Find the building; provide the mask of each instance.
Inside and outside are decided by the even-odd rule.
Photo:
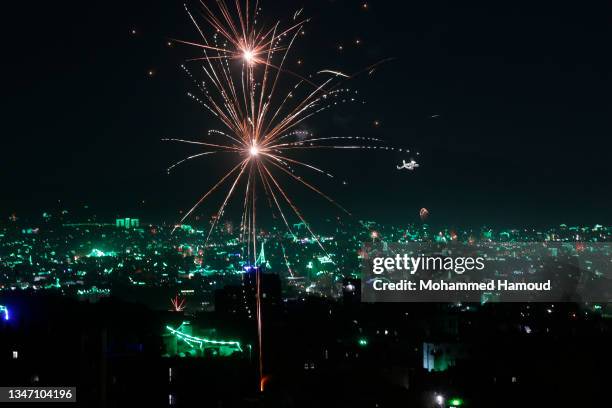
[[[139,219],[137,218],[131,218],[128,217],[124,218],[117,218],[116,221],[116,227],[121,228],[137,228],[140,226]]]

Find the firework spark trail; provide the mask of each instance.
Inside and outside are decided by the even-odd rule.
[[[228,138],[235,142],[239,144],[242,142],[231,135],[230,135],[226,133],[215,129],[212,129],[208,131],[209,136],[210,135],[214,134],[218,134]]]
[[[251,181],[251,169],[249,169],[249,176],[247,179],[247,184],[245,190],[245,196],[243,204],[243,212],[241,222],[241,228],[240,226],[241,235],[240,242],[244,242],[245,234],[248,229],[247,225],[248,213],[249,196]]]
[[[356,140],[369,141],[382,142],[382,139],[364,137],[354,136],[334,136],[336,137],[313,138],[305,139],[301,141],[291,142],[281,144],[277,144],[269,146],[270,150],[271,149],[277,148],[285,146],[298,146],[316,141],[342,140]]]
[[[287,203],[292,209],[296,215],[305,226],[306,228],[322,250],[327,254],[327,252],[316,235],[314,233],[305,219],[298,208],[290,199],[282,188],[276,180],[272,175],[267,167],[263,166],[262,167]]]
[[[401,152],[409,153],[411,150],[405,149],[397,148],[389,146],[382,146],[360,145],[309,145],[305,146],[299,145],[290,146],[274,149],[279,151],[294,150],[322,149],[346,149],[369,150],[381,150]]]
[[[242,165],[244,165],[247,161],[246,159],[240,163],[233,168],[224,176],[209,190],[199,199],[196,203],[181,219],[179,224],[182,224],[185,219],[188,218],[191,213],[211,194],[228,178]],[[179,226],[175,226],[173,230],[174,231]]]
[[[284,156],[276,155],[264,152],[263,155],[270,157],[284,164],[285,166],[293,171],[292,168],[285,162],[289,162],[300,165],[318,172],[327,176],[331,178],[334,178],[333,174],[312,165]]]
[[[257,162],[258,171],[259,175],[262,182],[270,210],[274,213],[275,209],[278,212],[286,228],[292,236],[295,241],[297,238],[289,224],[274,192],[268,181],[267,177],[263,173],[261,169],[261,162]],[[284,245],[281,238],[277,231],[277,238],[282,250],[284,262],[288,272],[292,279],[295,276],[289,264],[289,262]]]
[[[161,140],[164,141],[170,141],[183,143],[188,144],[203,145],[203,146],[219,148],[228,150],[241,151],[238,147],[223,145],[214,144],[208,143],[189,140],[173,138],[165,138]]]
[[[258,168],[262,183],[267,194],[271,196],[281,217],[287,229],[294,239],[294,240],[298,240],[296,236],[289,224],[275,193],[266,175],[262,171],[262,167],[261,163],[258,163]],[[292,271],[291,273],[292,277],[293,275]],[[272,207],[271,204],[270,202],[270,207]]]
[[[350,78],[350,76],[339,71],[329,70],[330,69],[326,69],[316,72],[319,74],[324,73],[328,73],[332,74],[336,76],[340,76],[346,78]]]
[[[206,246],[215,227],[218,221],[222,216],[224,212],[226,206],[233,193],[236,186],[240,180],[243,174],[245,169],[249,163],[247,161],[243,161],[241,169],[238,175],[232,184],[232,185],[221,206],[217,216],[214,220],[209,230],[204,246]]]
[[[272,162],[270,163],[275,166],[293,178],[309,188],[320,195],[346,213],[346,214],[351,215],[351,213],[339,204],[334,200],[318,189],[311,184],[307,182],[300,177],[296,176],[291,172],[276,163]]]
[[[188,161],[202,156],[217,153],[219,152],[210,151],[212,152],[204,152],[192,155],[178,161],[169,166],[166,170],[168,174],[175,168],[180,165]]]

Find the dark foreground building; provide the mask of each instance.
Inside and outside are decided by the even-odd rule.
[[[110,297],[97,303],[80,302],[61,296],[21,293],[5,295],[0,299],[11,311],[10,319],[0,322],[0,383],[4,386],[77,386],[77,403],[70,406],[97,407],[141,406],[302,407],[412,407],[467,406],[471,407],[586,406],[600,399],[610,376],[606,373],[612,361],[612,326],[603,305],[547,304],[415,304],[373,305],[311,297],[269,303],[264,310],[264,393],[258,393],[255,325],[247,315],[231,314],[225,306],[218,311],[188,315],[181,312],[158,312]],[[221,341],[238,340],[240,352],[221,352],[217,343],[202,347],[196,341]],[[174,349],[168,346],[169,328],[179,328],[184,338],[174,340]]]

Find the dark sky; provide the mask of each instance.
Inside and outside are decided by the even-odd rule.
[[[395,170],[402,156],[366,153],[302,156],[337,173],[336,183],[310,176],[360,218],[400,223],[417,221],[419,208],[428,207],[433,221],[446,225],[555,225],[561,223],[612,223],[610,153],[612,128],[610,75],[612,64],[610,49],[612,8],[609,2],[507,1],[371,1],[366,12],[359,1],[263,1],[264,16],[291,16],[300,6],[312,20],[290,60],[303,74],[330,67],[352,72],[389,56],[396,59],[381,66],[373,76],[357,79],[350,85],[358,88],[368,104],[329,112],[307,122],[304,126],[318,135],[376,136],[396,145],[420,150],[421,168],[412,173]],[[192,89],[178,65],[198,53],[191,47],[165,45],[167,38],[197,39],[180,1],[66,1],[56,2],[28,1],[3,5],[3,91],[0,160],[0,216],[38,214],[58,206],[71,208],[87,204],[101,216],[131,215],[158,221],[172,221],[220,176],[228,164],[217,161],[192,162],[168,177],[164,169],[174,160],[198,151],[190,147],[164,144],[159,140],[166,137],[198,138],[219,124],[185,96]],[[335,215],[335,208],[297,189],[293,193],[308,216]],[[304,61],[302,68],[295,65],[297,58]]]

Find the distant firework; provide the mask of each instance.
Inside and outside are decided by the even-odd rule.
[[[429,216],[429,210],[426,208],[421,208],[419,212],[420,219],[423,221],[427,220],[427,219]]]

